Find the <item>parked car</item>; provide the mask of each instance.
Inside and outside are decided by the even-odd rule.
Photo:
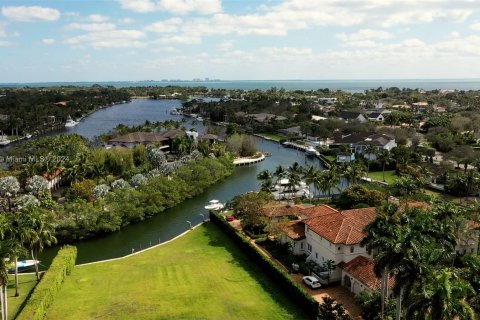
[[[321,283],[320,282],[316,277],[310,276],[304,276],[302,279],[303,282],[308,286],[313,289],[316,289],[321,287]]]

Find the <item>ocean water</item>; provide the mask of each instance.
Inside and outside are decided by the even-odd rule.
[[[208,88],[255,90],[253,89],[267,90],[273,87],[289,90],[314,90],[328,88],[332,90],[342,90],[350,92],[363,92],[368,89],[384,88],[391,87],[431,90],[480,90],[480,79],[388,79],[384,80],[234,80],[230,81],[226,80],[214,81],[124,81],[102,82],[51,82],[29,83],[1,83],[0,88],[5,87],[41,87],[64,86],[91,86],[97,84],[104,86],[112,86],[120,88],[124,87],[143,86],[180,86],[189,87],[204,86]]]

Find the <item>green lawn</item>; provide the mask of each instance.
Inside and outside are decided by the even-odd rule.
[[[15,292],[15,287],[14,276],[12,275],[9,276],[8,291],[8,319],[14,319],[14,317],[17,313],[20,307],[28,296],[37,283],[36,279],[35,274],[27,274],[25,275],[19,275],[19,296],[17,297],[14,296]]]
[[[132,257],[114,261],[75,268],[71,276],[67,278],[54,304],[47,313],[47,319],[212,319],[301,319],[306,318],[296,306],[292,305],[285,295],[254,265],[248,259],[217,226],[207,223],[175,241]]]
[[[258,135],[262,137],[271,139],[275,141],[280,142],[281,139],[285,139],[285,137],[280,136],[280,135],[268,133],[258,133]]]
[[[396,177],[395,170],[391,170],[387,171],[386,169],[385,174],[385,182],[389,184],[393,184],[398,177],[397,175]],[[368,178],[372,178],[371,179],[383,182],[383,176],[382,171],[378,171],[376,172],[369,172],[368,177]]]

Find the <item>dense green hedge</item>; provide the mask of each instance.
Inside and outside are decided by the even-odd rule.
[[[28,300],[25,306],[16,319],[19,320],[37,320],[44,319],[48,307],[52,304],[56,297],[66,276],[71,274],[74,267],[77,253],[76,247],[70,246],[64,246],[58,253],[47,272],[43,276],[41,280],[35,288],[32,294]]]
[[[274,262],[264,254],[259,251],[249,240],[230,226],[223,217],[216,213],[210,211],[210,220],[222,228],[233,240],[255,263],[259,267],[267,274],[270,276],[273,281],[282,287],[287,295],[294,303],[298,304],[311,319],[317,319],[319,303],[314,299],[297,283],[282,269]]]

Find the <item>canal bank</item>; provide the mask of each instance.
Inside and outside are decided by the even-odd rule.
[[[261,152],[272,155],[265,158],[262,162],[249,166],[237,167],[232,175],[225,180],[205,190],[201,195],[185,201],[176,207],[165,211],[145,221],[124,227],[122,230],[93,239],[79,242],[75,244],[78,249],[77,264],[121,257],[132,253],[132,249],[137,251],[171,239],[187,230],[189,226],[188,221],[195,225],[201,222],[203,218],[207,213],[204,207],[211,199],[217,199],[224,203],[239,194],[258,189],[259,185],[256,177],[259,172],[266,169],[272,171],[279,165],[287,167],[296,162],[303,166],[313,166],[321,168],[320,162],[314,158],[307,158],[302,151],[283,147],[277,143],[257,138],[257,145]],[[75,127],[67,132],[76,133],[91,139],[111,130],[121,123],[128,125],[138,125],[148,121],[182,120],[182,116],[170,114],[169,110],[182,104],[177,100],[134,100],[128,103],[117,105],[98,111],[82,121]],[[54,248],[48,248],[41,257],[42,265],[48,265],[58,249]],[[203,125],[199,123],[194,125],[200,132],[204,130]],[[193,126],[192,122],[188,118],[184,125],[188,128]]]

